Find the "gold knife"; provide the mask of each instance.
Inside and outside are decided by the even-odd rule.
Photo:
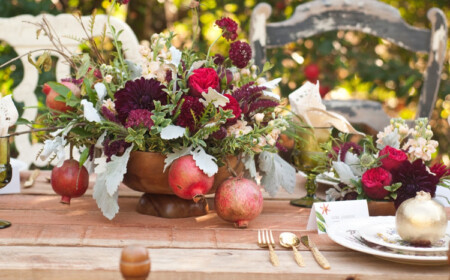
[[[324,257],[315,244],[309,237],[310,236],[302,236],[301,238],[301,242],[309,249],[310,249],[314,257],[319,265],[324,269],[330,269],[331,267],[327,259]]]

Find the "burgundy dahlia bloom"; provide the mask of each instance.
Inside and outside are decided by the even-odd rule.
[[[252,56],[252,51],[250,46],[247,42],[236,41],[230,45],[229,57],[231,60],[233,65],[237,67],[242,69],[242,68],[246,67]]]
[[[184,101],[180,109],[180,113],[176,121],[176,124],[183,127],[188,127],[191,132],[194,132],[196,129],[196,121],[203,113],[205,108],[203,104],[199,100],[199,98],[191,96],[185,96],[183,99]]]
[[[225,39],[233,41],[236,40],[237,36],[238,36],[237,32],[238,24],[233,20],[227,17],[225,17],[215,22],[218,27],[222,29],[223,34],[222,35]]]
[[[435,175],[429,172],[425,164],[421,159],[417,159],[412,163],[409,161],[404,161],[397,169],[392,172],[393,178],[392,183],[402,183],[402,185],[397,191],[397,197],[394,202],[396,208],[398,208],[402,202],[410,198],[415,197],[417,192],[422,191],[429,192],[432,197],[435,197],[436,187],[439,182],[439,178]]]
[[[133,127],[131,128],[136,128],[141,126],[145,127],[149,129],[154,125],[154,123],[150,116],[154,115],[149,110],[143,109],[137,109],[132,111],[131,111],[128,116],[125,126],[126,128]]]
[[[126,125],[126,121],[131,111],[138,109],[145,109],[151,111],[155,108],[154,101],[160,101],[162,105],[167,104],[167,93],[163,91],[164,87],[160,82],[155,79],[148,79],[143,78],[127,82],[124,87],[115,93],[115,108],[118,114],[118,118],[122,124]]]

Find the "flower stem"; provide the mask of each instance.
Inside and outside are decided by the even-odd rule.
[[[222,36],[224,33],[223,31],[220,36],[218,36],[215,40],[210,46],[207,53],[206,58],[208,58],[211,50],[212,48],[215,44]]]

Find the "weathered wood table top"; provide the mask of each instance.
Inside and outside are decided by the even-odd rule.
[[[119,269],[120,255],[123,247],[132,244],[142,245],[148,248],[151,260],[151,273],[149,279],[284,279],[445,279],[449,279],[449,266],[414,266],[390,262],[345,248],[335,243],[326,235],[319,235],[305,230],[309,213],[308,209],[294,207],[285,199],[265,200],[263,213],[249,224],[248,229],[235,229],[233,225],[222,220],[212,210],[208,215],[196,218],[166,219],[142,215],[136,212],[135,208],[140,194],[121,187],[119,200],[120,212],[111,222],[104,218],[90,194],[77,199],[73,199],[70,206],[59,203],[59,197],[53,193],[45,178],[50,174],[43,171],[32,188],[23,190],[21,194],[0,195],[0,219],[11,220],[12,226],[0,231],[0,279],[78,279],[122,279]],[[299,247],[307,266],[302,268],[295,263],[292,251],[282,248],[277,241],[275,248],[280,261],[280,267],[273,267],[269,261],[268,249],[259,248],[256,243],[258,229],[272,229],[276,240],[281,232],[288,231],[301,235],[309,234],[333,266],[330,270],[322,270],[304,246]]]

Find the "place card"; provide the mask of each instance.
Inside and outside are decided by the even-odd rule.
[[[13,172],[12,173],[12,179],[10,183],[3,188],[0,188],[0,194],[5,194],[20,193],[21,188],[20,181],[20,171],[24,169],[26,169],[26,164],[21,161],[11,158],[10,163],[12,167]]]
[[[321,234],[327,233],[326,232],[327,227],[335,223],[339,223],[342,219],[358,218],[362,218],[369,217],[368,206],[366,200],[348,200],[346,201],[322,202],[318,203],[314,203],[312,207],[307,226],[307,230],[313,230],[317,229],[318,233]]]

